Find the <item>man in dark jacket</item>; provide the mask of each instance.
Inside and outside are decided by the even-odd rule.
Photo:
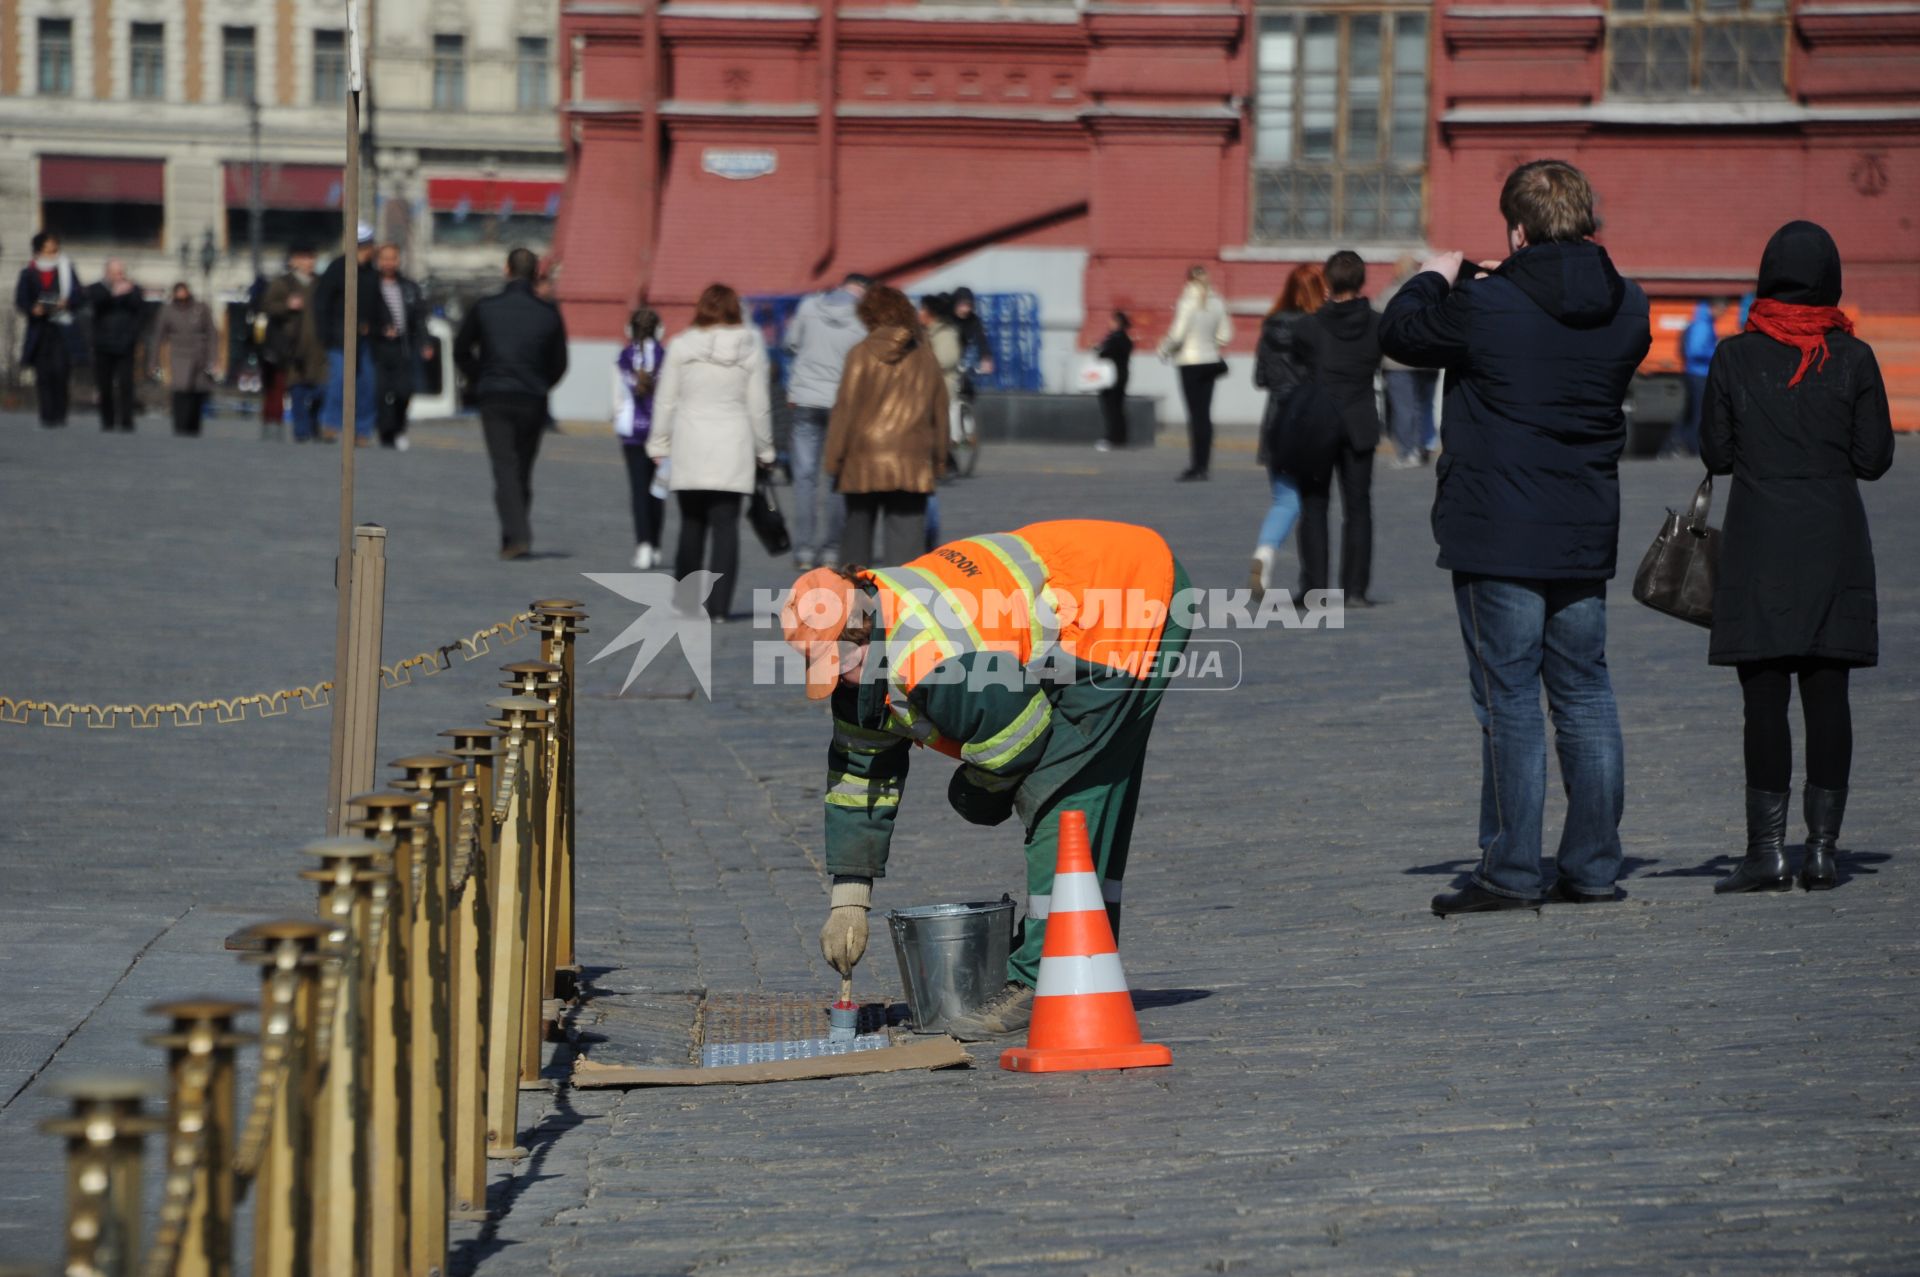
[[[1300,487],[1301,511],[1297,545],[1301,563],[1301,596],[1329,587],[1329,517],[1332,479],[1337,476],[1343,509],[1340,582],[1347,607],[1369,607],[1372,523],[1370,493],[1374,455],[1382,435],[1373,381],[1382,360],[1377,316],[1361,292],[1365,284],[1365,266],[1358,254],[1344,249],[1330,256],[1324,268],[1330,299],[1295,331],[1296,351],[1303,379],[1314,382],[1341,416],[1346,439],[1335,457],[1333,476],[1303,477]]]
[[[378,392],[378,429],[380,445],[404,451],[410,446],[406,437],[407,416],[420,362],[433,354],[427,339],[428,307],[420,284],[400,273],[400,248],[393,243],[380,246],[375,259],[378,279],[378,319],[372,335]]]
[[[500,556],[504,559],[524,558],[531,550],[532,538],[529,518],[531,473],[548,416],[547,394],[566,372],[568,364],[566,331],[558,307],[534,293],[539,260],[529,249],[515,248],[508,256],[505,269],[507,284],[498,292],[476,302],[466,315],[454,340],[454,360],[471,385],[479,407],[494,477],[495,501],[502,528]]]
[[[309,303],[314,325],[327,357],[328,371],[321,420],[323,431],[336,433],[343,428],[345,412],[344,390],[345,290],[347,260],[344,255],[335,258],[315,283]],[[355,402],[356,442],[371,441],[377,412],[376,377],[371,338],[381,320],[380,296],[373,261],[375,247],[372,227],[362,222],[357,228],[356,268],[359,273],[356,303],[357,344]]]
[[[102,430],[131,432],[134,428],[136,349],[146,318],[146,304],[141,290],[129,279],[123,262],[111,258],[104,264],[102,280],[88,287],[86,293],[91,313],[92,356]]]
[[[1479,868],[1464,889],[1433,898],[1436,914],[1537,907],[1542,902],[1541,827],[1545,788],[1545,731],[1538,700],[1544,682],[1569,806],[1549,899],[1575,903],[1613,900],[1622,857],[1618,826],[1624,803],[1624,749],[1605,656],[1605,589],[1615,570],[1619,510],[1617,465],[1625,440],[1623,404],[1633,372],[1651,348],[1647,299],[1590,239],[1596,229],[1591,188],[1581,171],[1559,160],[1525,164],[1508,176],[1500,200],[1511,256],[1460,281],[1461,253],[1430,258],[1387,307],[1380,333],[1385,353],[1410,365],[1446,368],[1445,440],[1432,519],[1442,567],[1452,571],[1475,708],[1483,733]]]

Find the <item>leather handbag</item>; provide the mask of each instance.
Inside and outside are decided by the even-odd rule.
[[[791,548],[791,541],[785,518],[779,506],[772,479],[770,468],[762,467],[757,471],[754,491],[749,499],[747,515],[750,526],[768,554],[776,557],[786,554]]]
[[[1635,599],[1653,609],[1703,627],[1711,627],[1721,532],[1707,523],[1712,501],[1712,477],[1710,473],[1699,485],[1687,512],[1670,509],[1660,530],[1642,560],[1635,575],[1632,592]]]

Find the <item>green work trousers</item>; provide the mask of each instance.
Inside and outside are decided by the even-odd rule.
[[[1117,941],[1121,909],[1121,892],[1152,725],[1171,673],[1163,666],[1149,682],[1108,676],[1064,687],[1054,706],[1054,721],[1046,756],[1022,785],[1016,804],[1025,820],[1028,910],[1016,932],[1008,965],[1008,980],[1030,987],[1036,986],[1058,854],[1059,814],[1074,809],[1085,813],[1094,867],[1102,883],[1107,912]],[[1184,650],[1190,631],[1169,616],[1158,648],[1162,656]],[[1189,583],[1177,561],[1173,583],[1176,594]]]

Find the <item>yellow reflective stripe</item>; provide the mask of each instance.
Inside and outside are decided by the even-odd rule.
[[[875,572],[875,577],[883,581],[893,589],[903,608],[915,615],[920,625],[941,636],[943,643],[943,660],[965,650],[984,650],[985,643],[972,618],[979,610],[961,607],[953,591],[935,575],[922,569],[901,567]],[[928,606],[912,593],[912,588],[907,581],[927,591],[931,597],[944,598],[964,632],[966,647],[945,631]]]
[[[844,771],[829,772],[829,785],[826,795],[827,805],[846,806],[892,806],[898,803],[898,781],[887,778],[863,777]]]
[[[915,714],[911,707],[903,700],[899,705],[889,704],[889,723],[898,733],[923,743],[939,735],[931,723]]]
[[[985,741],[962,747],[963,760],[983,769],[996,770],[1015,759],[1050,726],[1051,705],[1044,693],[1036,692],[1012,723]]]
[[[1030,642],[1029,663],[1043,655],[1058,637],[1057,612],[1046,584],[1047,576],[1044,564],[1028,542],[1017,534],[1003,533],[985,535],[971,539],[971,543],[980,546],[994,556],[1021,585],[1028,597]]]
[[[852,808],[882,808],[897,807],[899,803],[898,793],[865,794],[855,795],[830,792],[825,797],[826,806]]]

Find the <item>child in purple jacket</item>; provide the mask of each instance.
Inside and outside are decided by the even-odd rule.
[[[655,382],[664,353],[657,339],[661,321],[653,311],[643,307],[632,312],[627,330],[628,342],[616,359],[614,392],[615,410],[614,429],[621,442],[629,480],[636,544],[633,566],[644,571],[662,563],[659,547],[664,516],[665,461],[657,463],[647,455],[646,445],[651,428]]]

